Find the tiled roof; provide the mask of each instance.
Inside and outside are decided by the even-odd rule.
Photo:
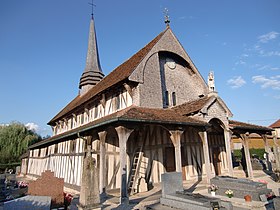
[[[273,130],[274,129],[272,129],[268,127],[252,124],[242,122],[231,120],[229,120],[229,127],[230,125],[231,129],[235,129],[235,130],[239,129],[243,130],[247,130],[248,132],[253,131],[265,132],[269,132]]]
[[[133,71],[140,63],[143,59],[153,47],[160,39],[163,35],[168,29],[168,28],[162,32],[143,48],[135,54],[129,59],[119,66],[92,88],[85,94],[81,96],[79,95],[73,100],[64,108],[52,119],[50,121],[48,124],[50,125],[54,124],[55,121],[60,119],[76,108],[85,103],[91,99],[95,96],[103,91],[124,80],[128,78]]]
[[[278,120],[269,126],[269,127],[274,128],[280,128],[280,119]]]
[[[208,125],[208,123],[189,117],[178,114],[175,110],[169,109],[164,109],[137,107],[134,106],[131,108],[125,113],[122,116],[123,119],[134,119],[137,121],[151,121],[163,123],[167,123],[178,124],[176,123],[182,124],[186,124],[196,126],[194,125],[200,126],[204,126]]]
[[[205,96],[197,100],[189,102],[173,107],[172,109],[179,113],[181,113],[183,115],[187,115],[193,113],[195,113],[201,110],[207,103],[210,99],[215,98],[212,96]]]
[[[175,110],[169,109],[143,108],[143,107],[131,106],[127,108],[95,120],[87,124],[68,131],[51,137],[35,144],[30,146],[29,148],[35,148],[42,145],[48,144],[54,141],[59,141],[64,139],[76,135],[79,131],[79,133],[87,131],[91,129],[116,122],[147,123],[158,123],[162,125],[164,124],[181,125],[186,125],[203,127],[209,125],[208,123],[185,116],[180,115]]]

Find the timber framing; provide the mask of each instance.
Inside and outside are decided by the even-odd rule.
[[[130,194],[150,190],[152,186],[161,182],[161,174],[176,171],[182,173],[182,179],[195,182],[204,179],[208,184],[212,177],[219,175],[233,176],[231,138],[233,134],[240,138],[244,148],[249,171],[249,177],[253,179],[250,161],[250,157],[248,145],[249,133],[258,133],[267,142],[266,135],[271,133],[273,129],[241,122],[229,120],[233,115],[225,103],[218,95],[215,88],[213,71],[211,83],[206,83],[189,56],[169,26],[144,47],[102,79],[98,76],[102,73],[99,62],[92,18],[91,23],[89,43],[92,48],[88,50],[86,69],[82,76],[80,93],[54,117],[48,123],[53,128],[53,136],[30,146],[29,151],[22,159],[22,173],[29,176],[38,177],[43,171],[48,170],[54,171],[56,177],[63,178],[67,186],[78,187],[82,185],[83,161],[86,154],[91,155],[97,163],[99,174],[99,194],[105,194],[109,190],[120,189],[120,203],[127,203]],[[85,80],[97,77],[96,84]],[[92,78],[85,77],[90,71]],[[97,62],[88,64],[89,60]]]

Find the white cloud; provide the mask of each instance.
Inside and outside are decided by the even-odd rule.
[[[280,70],[280,68],[278,67],[272,67],[269,65],[262,65],[264,66],[257,64],[253,66],[252,67],[252,68],[256,68],[258,70],[272,70],[273,71]]]
[[[258,38],[259,42],[266,43],[271,40],[276,39],[278,37],[279,33],[274,31],[272,31],[268,33],[260,36]]]
[[[39,126],[37,124],[30,122],[32,123],[28,123],[24,125],[28,128],[28,129],[33,131],[37,133],[39,130]]]
[[[259,52],[261,56],[267,57],[274,56],[280,56],[280,52],[278,51],[269,51],[267,52],[263,50],[262,50]]]
[[[229,85],[234,89],[239,88],[246,84],[246,81],[240,76],[237,76],[233,77],[234,78],[228,80],[227,83]]]
[[[266,88],[270,88],[276,90],[280,90],[280,75],[278,75],[270,77],[266,77],[262,75],[256,75],[258,76],[253,76],[252,78],[252,82],[256,84],[261,84],[261,88],[265,89]]]

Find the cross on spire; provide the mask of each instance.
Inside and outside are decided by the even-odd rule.
[[[91,4],[90,2],[87,4],[91,5],[92,13],[91,14],[93,20],[93,8],[97,6],[94,4],[93,5],[93,0],[92,0]]]
[[[165,19],[164,23],[165,21],[166,27],[169,27],[170,22],[168,10],[166,7],[164,10]]]

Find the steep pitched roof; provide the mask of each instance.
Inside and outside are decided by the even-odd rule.
[[[55,121],[56,121],[62,118],[66,115],[71,111],[72,111],[76,108],[85,103],[103,91],[124,80],[128,78],[133,71],[139,64],[142,60],[155,45],[169,28],[167,28],[162,32],[143,48],[135,54],[129,59],[119,66],[88,91],[87,93],[81,96],[79,95],[73,100],[64,108],[52,119],[48,123],[49,125],[53,125]]]
[[[269,127],[274,128],[280,128],[280,119],[278,120],[269,126]]]

